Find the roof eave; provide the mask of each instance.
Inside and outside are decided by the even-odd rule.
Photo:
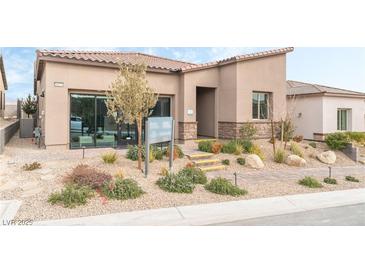
[[[310,93],[292,94],[287,94],[287,97],[291,98],[292,97],[315,97],[319,96],[334,97],[349,98],[347,97],[354,98],[365,99],[365,93],[363,94],[348,94],[329,92],[318,92],[314,93]]]
[[[84,60],[70,59],[68,59],[57,57],[41,56],[37,58],[38,69],[37,67],[36,72],[36,76],[38,81],[39,80],[40,74],[39,65],[40,67],[42,63],[47,62],[61,63],[70,64],[81,65],[90,66],[101,67],[114,68],[118,68],[118,64],[117,63],[109,62],[100,62]],[[159,67],[154,67],[148,66],[147,68],[147,72],[171,73],[175,73],[179,71],[178,69],[165,68]]]

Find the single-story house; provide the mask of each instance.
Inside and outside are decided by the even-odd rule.
[[[8,88],[7,83],[3,59],[2,55],[0,53],[0,117],[3,117],[5,108],[5,92]]]
[[[331,87],[315,84],[305,83],[297,81],[287,81],[287,86],[288,92],[287,99],[288,113],[292,118],[296,127],[295,134],[301,135],[306,139],[323,140],[326,134],[341,131],[354,131],[365,132],[365,93]]]
[[[147,64],[147,79],[150,85],[159,95],[159,100],[151,116],[172,116],[176,122],[175,138],[182,140],[196,139],[197,135],[222,138],[231,138],[238,137],[240,128],[244,123],[251,122],[256,124],[260,137],[270,137],[270,118],[277,122],[286,115],[286,54],[294,50],[290,47],[243,55],[203,64],[196,64],[164,58],[142,53],[98,51],[40,50],[36,52],[34,91],[39,103],[38,124],[41,128],[46,148],[79,148],[83,146],[96,147],[130,143],[136,140],[136,126],[128,124],[116,125],[112,118],[107,116],[105,91],[108,90],[118,71],[118,60],[129,64],[142,63]]]

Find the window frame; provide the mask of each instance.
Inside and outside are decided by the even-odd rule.
[[[253,91],[252,94],[251,106],[252,114],[252,120],[259,121],[266,121],[270,119],[271,115],[270,106],[271,94],[270,92],[258,91]],[[266,109],[267,117],[265,118],[260,118],[261,114],[260,107],[260,95],[268,96],[266,98],[266,99],[267,111]],[[253,102],[255,93],[259,95],[259,98],[257,104],[257,118],[254,118],[253,107]]]
[[[345,108],[338,108],[337,111],[337,131],[349,131],[350,123],[350,117],[351,109]],[[345,129],[343,128],[342,127],[342,117],[341,113],[343,112],[346,113]]]

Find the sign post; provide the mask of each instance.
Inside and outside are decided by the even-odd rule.
[[[147,177],[149,169],[149,163],[150,145],[153,144],[165,142],[170,142],[169,146],[170,152],[169,167],[171,172],[173,161],[174,137],[174,120],[170,117],[151,117],[147,119],[145,126],[145,149],[146,153],[145,158],[145,177]]]

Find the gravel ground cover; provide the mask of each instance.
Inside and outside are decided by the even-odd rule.
[[[337,185],[324,184],[322,189],[309,189],[296,183],[298,179],[307,176],[313,176],[322,181],[328,174],[328,167],[314,158],[315,154],[327,149],[325,144],[319,142],[315,150],[305,142],[301,143],[307,163],[307,167],[303,168],[290,167],[284,164],[273,163],[271,145],[267,140],[259,140],[255,141],[261,148],[265,155],[265,168],[261,170],[251,169],[236,163],[236,157],[245,157],[245,155],[238,156],[226,154],[215,155],[219,159],[230,159],[230,164],[225,171],[207,173],[208,177],[223,176],[233,180],[233,172],[239,172],[237,184],[248,191],[247,195],[237,197],[217,195],[206,191],[202,185],[197,185],[193,194],[167,193],[162,190],[154,183],[160,176],[161,167],[168,168],[168,160],[154,161],[150,166],[150,174],[147,180],[141,172],[136,169],[137,163],[125,158],[126,150],[116,150],[118,161],[114,164],[104,164],[101,158],[102,154],[112,149],[87,149],[82,160],[82,150],[45,150],[37,148],[30,139],[20,139],[15,136],[6,147],[4,154],[0,156],[0,200],[17,199],[23,201],[16,217],[22,219],[42,220],[77,217],[113,213],[127,211],[195,204],[274,196],[288,194],[335,190],[365,187],[365,169],[363,165],[356,164],[340,152],[336,152],[337,160],[333,167],[333,175],[338,181]],[[56,205],[50,205],[47,201],[49,194],[63,187],[62,177],[79,163],[87,164],[98,169],[114,174],[121,169],[126,178],[134,178],[146,193],[138,199],[122,201],[115,200],[105,200],[97,195],[89,201],[87,205],[71,209]],[[25,164],[38,160],[43,168],[31,171],[23,171],[21,167]],[[185,153],[194,152],[198,145],[191,141],[181,146]],[[190,161],[186,158],[174,160],[174,170],[178,171]],[[360,183],[345,182],[344,175],[352,175],[360,179]]]

